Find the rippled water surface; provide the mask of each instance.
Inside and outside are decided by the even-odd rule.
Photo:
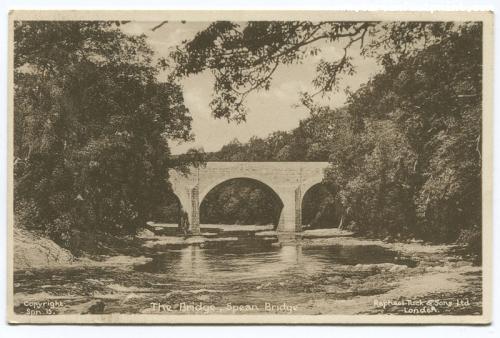
[[[300,241],[276,242],[249,236],[236,241],[214,242],[184,246],[176,245],[166,246],[152,252],[149,256],[152,260],[148,263],[125,267],[77,267],[47,270],[35,270],[31,272],[15,272],[15,291],[19,296],[16,312],[21,313],[26,309],[22,306],[23,299],[60,298],[66,305],[58,311],[66,313],[81,313],[87,310],[90,302],[100,299],[105,304],[104,313],[118,312],[125,313],[151,313],[152,303],[170,304],[177,312],[180,304],[210,304],[225,310],[227,304],[252,305],[262,311],[263,302],[301,304],[313,299],[323,299],[327,296],[323,286],[327,280],[329,285],[337,283],[347,290],[352,279],[366,277],[360,272],[350,272],[352,266],[359,264],[392,263],[402,264],[394,252],[377,246],[314,245],[314,240],[303,246]],[[336,275],[341,277],[338,281],[330,279]]]
[[[135,270],[162,275],[170,279],[214,284],[241,281],[263,281],[268,279],[288,277],[293,278],[308,276],[324,272],[331,272],[335,265],[348,265],[381,263],[394,261],[395,253],[386,249],[376,246],[344,246],[338,245],[314,247],[303,247],[299,244],[288,243],[276,245],[256,240],[240,240],[236,242],[230,242],[208,243],[202,246],[194,245],[181,248],[172,248],[152,257],[154,261],[138,267]]]

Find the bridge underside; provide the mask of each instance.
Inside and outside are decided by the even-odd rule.
[[[285,232],[294,232],[301,231],[302,215],[302,198],[309,188],[322,181],[324,169],[329,165],[325,162],[208,162],[206,166],[201,168],[192,168],[189,174],[184,175],[175,171],[169,171],[172,187],[179,199],[183,209],[188,214],[191,232],[197,235],[200,231],[200,205],[204,198],[214,187],[231,179],[238,178],[250,178],[261,182],[271,188],[279,197],[283,205],[278,225],[278,231]]]

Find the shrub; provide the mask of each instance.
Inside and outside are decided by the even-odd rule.
[[[481,230],[478,226],[474,226],[469,229],[465,229],[461,231],[457,240],[457,244],[461,245],[465,247],[467,253],[474,255],[481,259],[482,251],[482,234]]]

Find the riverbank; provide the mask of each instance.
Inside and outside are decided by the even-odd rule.
[[[71,253],[70,251],[60,247],[53,241],[39,234],[22,229],[14,228],[14,270],[25,270],[39,268],[59,267],[68,266],[74,263],[76,259]]]
[[[398,242],[390,243],[379,240],[346,237],[336,238],[305,240],[301,243],[305,247],[311,247],[337,244],[358,246],[375,245],[397,252],[400,260],[414,263],[409,265],[373,264],[351,266],[342,274],[335,273],[318,282],[323,284],[326,292],[325,297],[312,299],[302,304],[308,314],[401,314],[405,315],[418,314],[428,311],[432,314],[480,314],[482,307],[482,267],[476,264],[473,258],[460,254],[460,247],[453,245],[431,245],[417,242],[403,243]],[[350,275],[363,275],[357,278],[348,277]]]

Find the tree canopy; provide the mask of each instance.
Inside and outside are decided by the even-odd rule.
[[[313,96],[338,90],[339,80],[342,76],[355,74],[355,66],[352,62],[353,52],[376,57],[384,64],[394,62],[402,57],[414,55],[417,51],[431,44],[447,39],[457,28],[455,24],[450,22],[350,22],[268,21],[232,22],[226,21],[218,21],[211,24],[204,30],[197,33],[195,37],[184,42],[172,55],[176,63],[176,74],[183,76],[200,73],[208,69],[213,75],[215,80],[212,100],[210,106],[215,117],[244,122],[247,112],[244,101],[251,92],[270,89],[273,74],[280,66],[300,63],[309,56],[321,54],[321,45],[333,44],[342,51],[339,57],[332,60],[321,58],[316,67],[317,74],[312,83],[316,91],[312,93],[302,93],[302,102],[309,102]]]
[[[190,140],[191,117],[184,103],[180,86],[173,82],[161,82],[157,81],[158,67],[153,61],[153,53],[143,36],[126,35],[111,22],[83,21],[63,22],[24,21],[15,23],[14,35],[15,137],[14,164],[16,223],[29,228],[45,231],[60,244],[70,247],[76,232],[92,233],[101,232],[120,234],[132,233],[147,220],[154,207],[162,202],[169,190],[167,169],[183,164],[171,158],[168,140]]]

